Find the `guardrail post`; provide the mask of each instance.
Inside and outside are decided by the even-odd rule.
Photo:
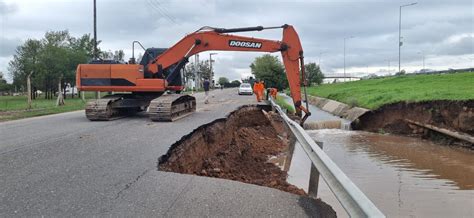
[[[310,176],[309,180],[308,195],[316,200],[318,192],[319,176],[320,176],[319,172],[315,166],[314,164],[311,164]],[[323,142],[315,141],[318,146],[322,149],[323,149]]]

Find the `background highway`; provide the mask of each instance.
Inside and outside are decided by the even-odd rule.
[[[315,213],[317,209],[307,198],[264,187],[225,180],[157,171],[157,158],[166,153],[170,145],[199,126],[221,117],[242,105],[256,102],[254,96],[238,96],[236,88],[212,91],[211,104],[203,105],[203,93],[196,94],[198,107],[196,113],[172,123],[160,123],[152,122],[143,114],[127,118],[106,122],[90,122],[85,117],[84,111],[80,111],[0,123],[0,211],[0,216],[9,216],[54,215],[58,216],[91,215],[126,215],[205,216],[303,216]]]

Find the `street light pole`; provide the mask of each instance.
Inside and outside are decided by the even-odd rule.
[[[344,83],[346,80],[346,39],[354,38],[354,36],[349,36],[351,37],[345,37],[344,40]]]
[[[318,62],[319,68],[320,66],[322,54],[327,53],[325,52],[320,52],[320,54]]]
[[[423,52],[423,72],[425,69],[425,56]]]
[[[414,3],[403,5],[400,6],[399,15],[399,47],[398,45],[399,49],[399,72],[398,70],[399,74],[401,71],[401,48],[402,44],[401,39],[401,22],[402,8],[404,7],[411,6],[417,4],[417,2]]]
[[[423,51],[421,51],[417,53],[422,55],[422,60],[423,66],[422,70],[424,73],[425,65],[425,56]]]
[[[214,74],[212,68],[212,60],[213,62],[212,57],[212,55],[216,55],[219,53],[209,53],[209,57],[210,71],[211,76],[210,74],[211,79],[210,77],[210,83],[211,81],[213,88],[214,86],[214,81],[213,83]]]
[[[390,60],[389,59],[385,59],[383,60],[388,62],[388,70],[387,71],[389,75],[390,73]]]

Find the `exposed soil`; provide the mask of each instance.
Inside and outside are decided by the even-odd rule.
[[[428,124],[458,132],[474,135],[474,100],[459,101],[441,100],[436,101],[414,102],[415,103],[402,102],[385,105],[378,109],[373,111],[367,112],[352,123],[352,129],[359,130],[363,130],[375,132],[384,132],[415,136],[419,136],[437,141],[441,140],[445,143],[451,144],[462,143],[461,141],[450,138],[436,132],[431,131],[409,124],[406,120],[413,120],[424,124]]]
[[[274,156],[287,151],[289,139],[281,122],[277,131],[259,107],[244,107],[230,114],[227,119],[220,119],[206,125],[200,127],[173,145],[166,155],[159,158],[159,170],[213,177],[228,179],[264,186],[275,188],[285,191],[301,195],[305,195],[304,191],[286,182],[287,173],[274,164],[267,161],[269,157]],[[271,118],[276,116],[269,115]]]

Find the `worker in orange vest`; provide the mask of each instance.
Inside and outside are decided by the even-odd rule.
[[[253,92],[255,93],[257,101],[260,102],[261,100],[260,95],[261,91],[260,93],[261,84],[260,86],[260,81],[256,81],[254,84],[253,88]]]
[[[270,88],[270,96],[274,98],[275,100],[277,95],[278,90],[275,88]]]
[[[260,102],[262,99],[263,101],[265,97],[263,96],[265,96],[264,93],[265,87],[263,79],[260,83],[260,87],[259,91],[261,92],[259,94],[260,98]]]

